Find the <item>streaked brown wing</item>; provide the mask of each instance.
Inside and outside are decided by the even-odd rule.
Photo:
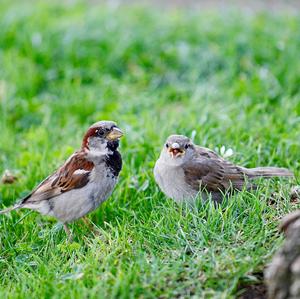
[[[202,147],[195,145],[195,149],[198,156],[201,157],[205,157],[213,159],[213,158],[216,159],[222,159],[218,154],[211,150],[207,148]]]
[[[55,173],[48,177],[33,190],[33,192],[23,199],[22,203],[33,202],[50,199],[51,198],[60,195],[61,193],[85,186],[89,180],[89,175],[94,166],[94,164],[85,158],[86,154],[83,152],[75,152],[65,163],[63,166],[58,169]]]
[[[199,190],[200,186],[208,191],[224,191],[232,187],[236,189],[242,189],[245,182],[245,175],[241,167],[237,166],[230,162],[224,159],[219,156],[214,152],[208,149],[197,146],[196,148],[197,156],[189,163],[184,167],[185,174],[187,183],[192,186],[195,190]]]
[[[204,158],[206,159],[196,159],[187,164],[183,167],[185,175],[185,180],[193,189],[198,191],[201,188],[203,188],[210,192],[213,191],[217,191],[223,189],[222,182],[224,178],[224,169],[221,164],[218,164],[217,161],[212,160]]]

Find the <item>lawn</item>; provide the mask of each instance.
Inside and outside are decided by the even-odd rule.
[[[71,226],[75,236],[75,243],[68,243],[61,225],[53,219],[23,210],[0,216],[0,298],[144,298],[236,298],[240,284],[259,282],[261,272],[284,239],[276,230],[280,217],[297,208],[300,204],[290,201],[289,190],[297,181],[279,180],[263,181],[259,189],[252,194],[244,191],[218,207],[198,201],[194,206],[179,206],[160,192],[153,179],[152,169],[166,137],[175,132],[195,137],[195,143],[220,151],[222,146],[235,152],[229,159],[244,166],[273,165],[293,168],[297,177],[300,169],[300,59],[300,16],[263,12],[252,14],[233,12],[199,12],[180,9],[163,9],[75,3],[70,1],[60,1],[66,4],[3,0],[0,6],[0,172],[10,168],[18,177],[18,181],[11,185],[0,185],[0,207],[4,208],[28,193],[33,187],[54,170],[80,145],[82,136],[89,125],[101,119],[115,120],[126,133],[120,144],[124,162],[119,183],[110,199],[88,217],[95,226],[95,235],[80,220]]]

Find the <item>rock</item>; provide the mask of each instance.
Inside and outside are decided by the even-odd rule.
[[[299,210],[288,215],[283,219],[280,227],[285,233],[286,239],[283,245],[276,254],[270,264],[265,271],[265,279],[268,289],[268,299],[300,299],[300,210]]]
[[[291,189],[290,194],[290,198],[292,202],[298,201],[300,198],[300,186],[293,186]]]
[[[12,173],[10,170],[5,170],[2,176],[1,181],[4,184],[12,184],[16,181],[17,181],[18,178],[14,175]]]

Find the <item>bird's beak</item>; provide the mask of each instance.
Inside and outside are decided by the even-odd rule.
[[[182,149],[181,149],[179,144],[175,142],[175,143],[172,144],[169,149],[169,152],[173,158],[179,156],[181,156],[186,152]]]
[[[115,126],[109,134],[108,134],[106,138],[109,140],[113,140],[111,141],[121,138],[123,136],[123,132],[120,129],[116,127]]]

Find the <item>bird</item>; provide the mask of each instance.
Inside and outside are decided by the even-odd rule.
[[[221,157],[215,152],[209,149],[194,144],[191,139],[183,135],[172,135],[167,138],[159,157],[155,164],[153,171],[155,180],[162,192],[168,197],[178,203],[185,202],[193,202],[199,195],[205,201],[210,197],[214,203],[219,203],[235,191],[240,191],[244,189],[251,190],[257,188],[252,179],[261,177],[267,178],[274,177],[294,177],[293,172],[285,168],[271,167],[267,167],[247,168],[233,164]]]
[[[119,144],[119,140],[124,134],[114,121],[99,121],[90,126],[83,137],[81,148],[73,153],[65,162],[65,163],[44,180],[30,193],[13,206],[0,211],[1,215],[21,208],[25,208],[37,211],[43,215],[51,216],[55,218],[63,224],[64,229],[70,240],[72,240],[72,235],[70,230],[68,224],[78,219],[83,217],[94,210],[110,196],[114,188],[117,183],[119,174],[122,168],[122,157],[118,150]]]

